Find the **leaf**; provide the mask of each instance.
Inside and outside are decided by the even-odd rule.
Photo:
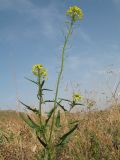
[[[45,100],[44,102],[46,103],[47,102],[54,102],[54,100]]]
[[[31,82],[38,85],[38,83],[37,82],[26,77],[24,78]]]
[[[58,102],[56,102],[58,106],[59,105],[64,111],[68,111],[64,108],[65,107],[60,104],[61,100]],[[48,102],[54,102],[54,100],[48,100],[44,101],[45,103]]]
[[[35,128],[39,130],[42,128],[34,122],[29,115],[27,115],[28,119],[34,127]]]
[[[48,118],[47,118],[45,122],[45,125],[46,127],[54,111],[54,109],[53,107],[50,111],[50,112],[47,113]]]
[[[59,109],[57,115],[56,120],[56,124],[55,124],[57,128],[60,128],[61,127],[60,120],[60,111]]]
[[[71,102],[71,101],[67,99],[59,98],[64,101]]]
[[[47,146],[47,144],[42,140],[41,139],[37,134],[37,137],[40,142],[44,147],[45,149]]]
[[[79,103],[75,103],[75,105],[85,105],[83,104]]]
[[[63,106],[58,102],[57,104],[66,112],[67,110],[63,107],[65,106]]]
[[[47,91],[54,91],[50,89],[42,89],[44,92],[44,90]]]
[[[70,124],[78,123],[80,121],[76,120],[69,123]]]
[[[25,116],[21,113],[19,113],[21,117],[30,127],[34,129],[39,130],[40,126],[35,123],[30,117],[28,114],[26,119]]]
[[[27,109],[32,111],[36,114],[39,115],[39,111],[36,109],[34,109],[24,103],[20,101],[19,102],[23,105],[24,105]]]
[[[62,146],[66,143],[67,143],[70,137],[70,136],[78,126],[78,124],[76,124],[70,131],[66,133],[61,137],[60,138],[60,143],[57,144],[57,147]]]
[[[41,85],[41,89],[42,88],[45,82],[45,80],[43,80]]]

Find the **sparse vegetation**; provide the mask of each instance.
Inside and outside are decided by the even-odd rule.
[[[79,120],[79,126],[73,137],[71,137],[70,141],[62,149],[58,159],[63,160],[111,160],[109,159],[119,160],[120,158],[120,111],[119,107],[112,107],[112,108],[104,110],[105,111],[94,111],[86,113],[73,113],[68,115],[68,118],[74,120]],[[36,159],[36,156],[39,150],[43,148],[40,146],[38,141],[34,135],[34,133],[21,119],[21,117],[19,117],[17,112],[12,112],[6,111],[4,112],[0,112],[0,125],[0,129],[7,138],[8,139],[10,138],[9,142],[5,137],[4,139],[4,135],[2,141],[4,141],[4,143],[0,143],[0,158],[4,160],[19,160],[23,159],[25,160],[32,159],[32,160]],[[62,118],[63,123],[65,123],[64,115]],[[6,117],[3,124],[3,120],[2,122],[4,115]],[[12,132],[12,138],[11,140],[10,136]]]

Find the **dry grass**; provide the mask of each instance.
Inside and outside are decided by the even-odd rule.
[[[103,111],[99,111],[86,113],[79,113],[68,115],[70,120],[71,119],[79,119],[80,121],[79,127],[72,137],[71,138],[70,142],[63,148],[59,157],[60,160],[120,160],[120,109],[119,107],[115,108],[116,107],[108,109],[107,109]],[[33,131],[31,131],[29,127],[22,121],[17,112],[11,111],[1,111],[0,114],[0,160],[32,160],[36,159],[35,156],[37,152],[40,148],[38,143],[34,135]],[[65,117],[63,116],[61,121],[65,122]]]

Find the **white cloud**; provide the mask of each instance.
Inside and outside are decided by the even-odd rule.
[[[76,55],[68,57],[67,62],[68,65],[69,63],[68,67],[69,69],[76,70],[77,69],[86,66],[84,67],[89,66],[87,67],[92,66],[96,65],[96,61],[95,58],[91,57],[82,57],[79,55]]]
[[[9,40],[19,37],[19,38],[22,36],[27,36],[29,37],[32,33],[32,37],[37,37],[41,34],[47,37],[48,38],[54,37],[57,33],[57,31],[58,31],[56,26],[62,19],[63,18],[58,9],[52,1],[48,6],[43,6],[41,7],[40,5],[38,6],[34,4],[29,0],[0,0],[0,10],[10,11],[8,10],[15,11],[18,15],[16,16],[23,16],[23,22],[21,22],[21,26],[17,26],[17,24],[15,29],[14,26],[12,30],[12,28],[9,29],[10,25],[4,27],[6,28],[1,29],[1,33],[5,33],[3,34],[8,36],[7,37],[3,37],[6,39]],[[25,25],[26,29],[24,28],[22,28],[22,23]],[[19,20],[22,21],[22,19]],[[17,34],[20,33],[20,35]],[[7,30],[5,29],[8,28]],[[9,31],[9,35],[8,33]],[[32,26],[29,26],[30,25]]]
[[[90,44],[93,44],[93,41],[89,34],[82,29],[80,29],[80,35],[84,41]]]
[[[69,64],[69,68],[74,70],[78,68],[80,64],[80,58],[76,56],[70,56],[67,61],[70,62],[66,64]]]
[[[60,13],[58,7],[57,3],[56,3],[52,1],[51,2],[46,8],[46,6],[44,7],[38,6],[33,3],[29,0],[0,0],[0,10],[13,10],[22,15],[25,17],[26,15],[26,19],[27,21],[36,20],[39,24],[41,28],[40,29],[42,34],[48,37],[54,37],[58,30],[56,26],[59,23],[64,22],[63,20],[64,14]],[[93,44],[93,42],[91,38],[87,32],[82,29],[81,28],[79,33],[83,40],[88,43]],[[27,31],[28,33],[30,32],[28,31]],[[37,32],[35,31],[34,31],[35,33]]]
[[[120,48],[120,43],[113,43],[115,44],[111,44],[112,49],[117,50],[119,50]]]
[[[89,32],[84,29],[80,27],[78,28],[76,29],[78,30],[74,30],[75,36],[78,35],[76,36],[80,38],[81,41],[81,39],[88,44],[93,45],[94,43],[94,41],[91,36],[90,33],[87,33]]]

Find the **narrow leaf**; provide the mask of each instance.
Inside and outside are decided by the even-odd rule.
[[[76,120],[69,123],[70,124],[78,123],[80,121]]]
[[[68,142],[68,141],[70,137],[71,133],[75,132],[74,131],[78,126],[78,124],[76,124],[70,131],[66,133],[61,137],[60,138],[61,142],[60,140],[60,144],[59,142],[57,146],[61,146]]]
[[[67,99],[59,98],[64,101],[71,102],[71,101]]]
[[[60,103],[61,101],[61,99],[60,102],[56,102],[58,106],[59,105],[64,111],[68,111],[64,108],[64,105],[63,107]],[[48,100],[44,101],[45,103],[48,102],[54,102],[54,100]]]
[[[20,101],[19,102],[23,105],[27,108],[27,109],[32,111],[37,114],[39,114],[39,111],[36,109],[34,109],[24,103]]]
[[[50,112],[47,113],[48,118],[47,118],[45,122],[45,125],[46,127],[54,111],[54,109],[53,107],[50,111]]]
[[[26,77],[24,78],[31,82],[38,85],[38,83],[37,82]]]
[[[50,89],[42,89],[44,92],[44,90],[47,91],[54,91]]]
[[[40,126],[35,123],[28,114],[27,116],[28,118],[31,123],[34,127],[34,128],[39,129],[40,129]]]
[[[63,106],[58,102],[57,104],[65,111],[68,111],[63,107],[65,106]]]
[[[47,146],[47,144],[42,140],[41,139],[37,134],[37,137],[39,141],[44,147],[45,149]]]
[[[57,114],[56,121],[56,127],[59,128],[61,127],[60,120],[60,111],[59,109]]]
[[[85,105],[83,104],[79,103],[75,103],[75,105]]]
[[[21,118],[32,128],[38,130],[39,128],[39,126],[34,122],[33,121],[27,114],[27,118],[25,118],[25,117],[21,112],[20,114]]]
[[[41,85],[41,89],[42,88],[45,82],[45,80],[43,80]]]
[[[47,102],[55,102],[52,100],[45,100],[44,102],[46,103]]]
[[[46,148],[47,146],[47,144],[43,141],[39,138],[41,137],[37,137],[41,144]]]

